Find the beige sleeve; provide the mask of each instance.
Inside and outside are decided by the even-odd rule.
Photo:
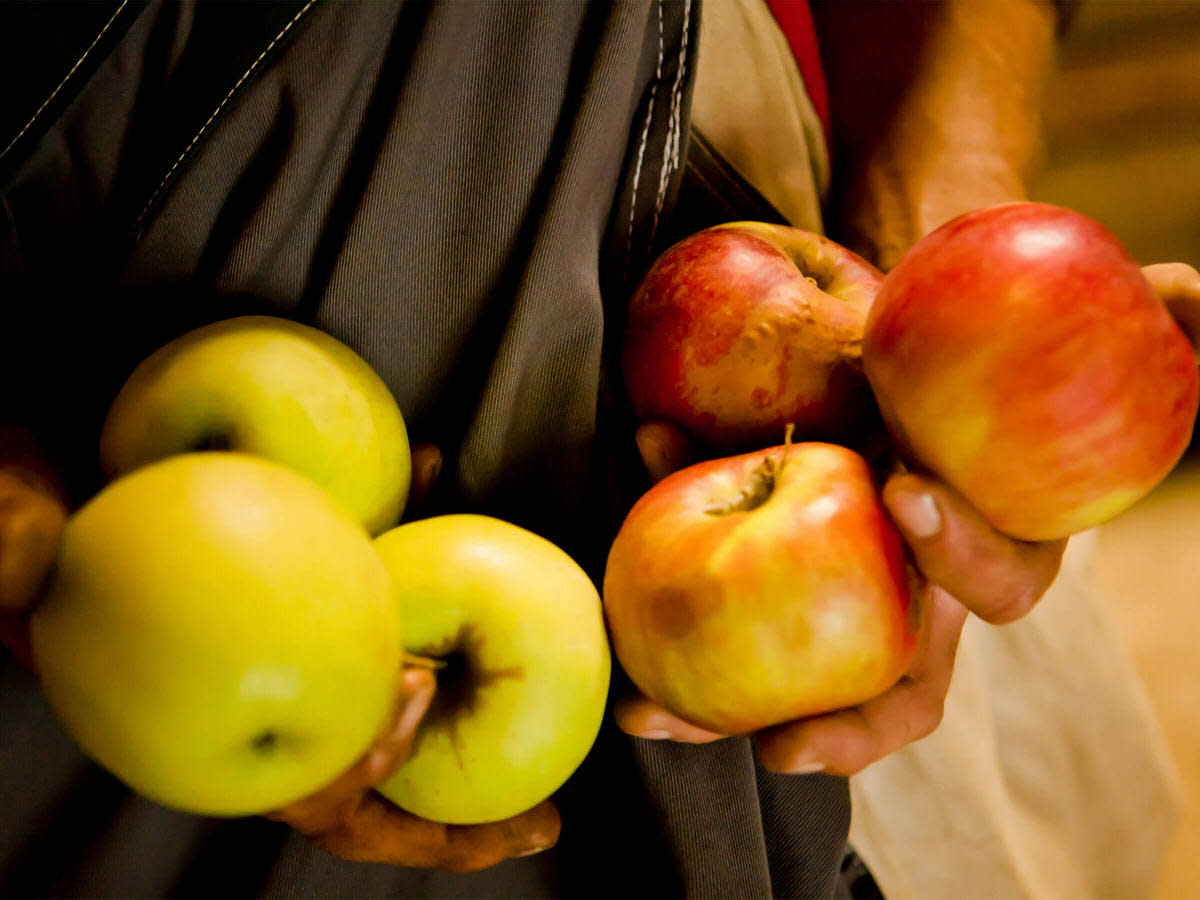
[[[808,95],[789,46],[764,0],[706,0],[701,17],[700,42],[692,112],[693,127],[756,189],[795,226],[818,232],[823,228],[821,208],[830,184],[829,158],[823,127]]]

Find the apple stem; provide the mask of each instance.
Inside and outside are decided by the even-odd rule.
[[[444,660],[429,658],[406,652],[403,653],[403,662],[405,666],[411,666],[429,669],[435,671],[445,668],[447,664]]]
[[[794,422],[785,424],[785,430],[783,450],[780,462],[775,473],[776,477],[781,474],[785,465],[792,442],[795,426]]]

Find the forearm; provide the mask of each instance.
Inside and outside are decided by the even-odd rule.
[[[840,236],[888,269],[915,240],[955,215],[981,206],[1026,198],[1028,181],[1040,154],[1040,110],[1043,86],[1053,63],[1055,13],[1047,0],[945,0],[936,4],[895,4],[873,10],[881,14],[826,17],[835,96],[835,129],[847,136],[841,159],[847,181],[834,220],[840,220]],[[903,58],[852,73],[853,51],[853,42],[880,41],[888,52]],[[899,45],[906,37],[912,39],[915,51]]]

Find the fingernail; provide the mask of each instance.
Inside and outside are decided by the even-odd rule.
[[[391,761],[389,754],[385,751],[381,750],[376,750],[371,752],[367,762],[368,776],[373,780],[381,777],[386,773]]]
[[[527,848],[517,854],[518,858],[534,855],[542,852],[553,847],[556,841],[543,835],[535,835]]]
[[[664,730],[649,730],[641,733],[637,735],[638,737],[649,740],[661,740],[673,738],[671,732]]]
[[[893,514],[902,526],[912,535],[919,538],[929,538],[937,534],[942,529],[942,516],[937,504],[932,495],[924,493],[897,492],[890,497],[890,505]]]
[[[788,767],[788,774],[798,775],[813,774],[824,771],[826,767],[823,762],[816,760],[801,762],[794,766]]]

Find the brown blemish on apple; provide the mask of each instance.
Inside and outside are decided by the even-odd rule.
[[[684,637],[694,629],[698,623],[708,618],[720,602],[720,597],[709,589],[690,590],[676,587],[664,587],[648,597],[648,611],[647,622],[649,629],[665,639],[677,640]]]

